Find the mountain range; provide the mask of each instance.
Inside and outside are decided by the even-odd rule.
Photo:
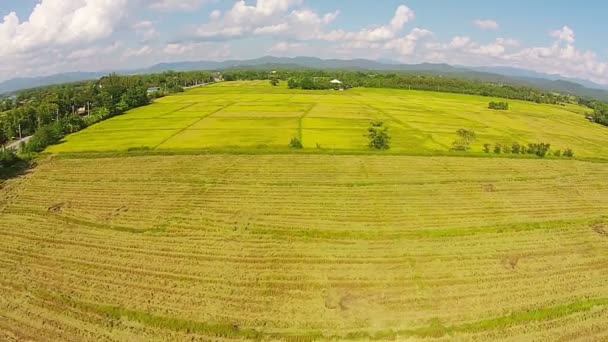
[[[341,60],[337,59],[323,59],[312,57],[296,57],[292,58],[267,56],[261,58],[246,60],[229,60],[220,62],[210,61],[199,61],[164,63],[157,64],[149,67],[135,70],[117,70],[116,72],[123,75],[157,73],[167,71],[219,70],[253,68],[276,69],[317,69],[334,70],[389,71],[439,75],[458,78],[475,79],[490,82],[517,84],[531,86],[547,90],[594,98],[608,101],[608,86],[597,84],[587,80],[540,73],[528,70],[508,67],[470,67],[428,63],[416,64],[402,64],[388,60],[381,60],[377,61],[364,59]],[[95,72],[72,72],[40,77],[17,78],[5,81],[0,83],[0,94],[8,94],[25,89],[50,85],[96,79],[111,72],[110,70]]]

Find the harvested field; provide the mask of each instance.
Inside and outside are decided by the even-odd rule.
[[[288,155],[220,155],[156,156],[91,158],[56,156],[42,162],[31,174],[4,184],[0,197],[0,340],[232,340],[377,340],[396,339],[435,340],[600,340],[608,338],[608,238],[608,189],[606,164],[575,161],[384,156]]]

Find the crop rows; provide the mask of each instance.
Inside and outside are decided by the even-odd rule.
[[[64,340],[131,340],[147,335],[151,340],[220,339],[366,339],[448,337],[455,335],[467,340],[518,339],[525,335],[553,340],[580,337],[606,338],[608,243],[608,185],[605,181],[608,171],[603,164],[566,161],[503,160],[486,159],[349,156],[264,156],[213,155],[196,156],[75,159],[58,157],[44,162],[30,175],[5,185],[0,202],[0,338]]]

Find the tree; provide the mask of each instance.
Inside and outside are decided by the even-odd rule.
[[[389,150],[390,148],[391,136],[390,138],[388,127],[384,126],[384,123],[379,121],[375,121],[371,123],[369,129],[368,127],[369,148],[377,150]]]
[[[294,78],[290,78],[288,81],[288,88],[291,89],[295,89],[300,87],[300,83]]]
[[[469,149],[471,144],[475,142],[477,138],[475,131],[463,129],[459,129],[457,132],[458,138],[453,144],[453,150],[458,151],[463,151],[467,152]]]
[[[303,147],[302,143],[301,142],[298,138],[294,137],[290,142],[289,146],[293,149],[302,149]]]
[[[270,79],[270,84],[273,86],[279,86],[280,82],[278,78],[275,76],[271,76]]]
[[[8,141],[9,139],[4,130],[2,129],[0,129],[0,146],[4,147]]]
[[[494,153],[497,154],[501,154],[503,149],[502,150],[502,145],[498,143],[496,145],[495,143],[494,149]]]
[[[491,144],[484,144],[484,148],[483,148],[485,153],[490,153],[491,151]]]
[[[551,145],[549,144],[544,143],[540,143],[539,145],[538,143],[538,148],[536,152],[536,155],[539,157],[543,158],[546,156],[550,149]]]
[[[521,149],[521,145],[519,143],[515,143],[512,145],[511,152],[511,153],[516,154],[520,154]]]

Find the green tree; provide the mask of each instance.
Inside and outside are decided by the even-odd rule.
[[[453,150],[458,151],[463,151],[467,152],[470,148],[470,145],[476,141],[477,137],[475,132],[471,130],[460,129],[455,133],[458,135],[458,139],[453,143]]]
[[[389,131],[388,127],[384,126],[384,123],[379,121],[373,121],[368,129],[369,148],[377,150],[386,150],[390,149],[391,136],[389,135]]]
[[[491,151],[491,144],[484,144],[484,145],[483,149],[485,153],[490,153]]]
[[[275,76],[271,76],[270,79],[270,83],[271,85],[277,87],[275,86],[279,86],[280,82],[280,80]]]
[[[516,154],[520,154],[521,150],[521,145],[518,143],[514,143],[511,148],[511,153]]]
[[[301,149],[303,148],[303,144],[301,142],[298,138],[295,137],[291,139],[289,146],[293,149]]]

